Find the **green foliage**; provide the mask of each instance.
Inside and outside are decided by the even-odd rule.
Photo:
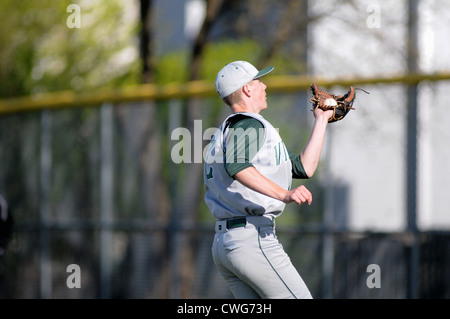
[[[140,67],[136,40],[139,23],[137,7],[120,0],[79,0],[24,0],[18,1],[6,0],[0,2],[0,18],[3,24],[0,37],[0,98],[27,95],[39,92],[49,92],[63,90],[81,91],[107,87],[115,87],[138,83],[140,79]],[[90,149],[97,150],[98,126],[98,109],[73,109],[51,113],[51,124],[52,190],[48,195],[56,214],[67,211],[56,209],[73,201],[83,206],[79,210],[81,216],[94,209],[88,205],[92,205],[96,182],[95,169],[90,171],[85,169],[97,163],[94,156],[89,157]],[[38,217],[40,202],[40,162],[43,128],[41,114],[36,112],[26,114],[16,114],[0,117],[0,161],[5,169],[0,172],[0,191],[14,208],[16,219]],[[81,28],[70,28],[67,23],[74,11],[67,10],[70,4],[76,4],[80,7]]]
[[[60,90],[83,90],[107,86],[113,87],[129,83],[136,83],[139,78],[139,67],[137,51],[134,42],[136,29],[138,25],[137,19],[129,19],[130,7],[120,0],[98,1],[79,1],[81,24],[81,28],[69,28],[67,22],[73,12],[67,12],[68,6],[77,1],[23,0],[21,1],[1,1],[0,6],[0,17],[3,29],[0,35],[0,80],[3,85],[0,88],[0,97],[18,96],[38,92],[46,92]]]
[[[202,68],[201,75],[203,79],[214,81],[218,71],[228,63],[237,60],[245,60],[250,62],[256,64],[262,49],[258,43],[248,39],[241,39],[243,40],[233,41],[229,40],[215,43],[211,43],[206,46],[205,55],[202,62]]]
[[[237,60],[245,60],[252,61],[256,60],[261,49],[256,42],[249,40],[245,40],[233,41],[229,40],[215,43],[207,43],[201,63],[200,79],[214,81],[216,75],[219,70],[229,62]],[[158,58],[155,69],[155,83],[162,84],[176,82],[184,82],[188,79],[190,67],[188,64],[190,60],[190,53],[187,49],[182,51],[172,52],[164,55]]]
[[[258,63],[265,49],[258,43],[253,40],[244,38],[237,40],[223,40],[206,44],[202,58],[199,75],[199,80],[204,80],[214,82],[217,72],[228,63],[237,60],[246,60],[258,67]],[[187,82],[191,66],[189,65],[191,56],[189,49],[184,50],[170,52],[158,57],[155,64],[155,83],[164,84],[175,82]],[[276,75],[289,74],[300,74],[304,72],[305,68],[304,64],[289,57],[289,53],[281,51],[273,56],[273,58],[266,64],[276,66]]]

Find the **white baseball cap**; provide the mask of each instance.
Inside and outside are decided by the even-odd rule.
[[[228,64],[218,72],[215,82],[215,86],[218,93],[221,98],[224,98],[236,91],[253,80],[265,75],[272,71],[275,67],[270,66],[259,71],[251,64],[245,61],[235,61]]]

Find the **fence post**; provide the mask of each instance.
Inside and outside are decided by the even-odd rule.
[[[44,110],[41,114],[41,132],[40,137],[41,141],[40,158],[40,233],[39,231],[40,238],[40,298],[47,299],[52,297],[52,277],[50,239],[50,231],[51,207],[50,201],[51,183],[52,159],[52,136],[51,132],[52,128],[52,113],[48,110]]]
[[[408,85],[407,95],[407,151],[406,149],[407,157],[406,185],[407,229],[413,237],[408,252],[409,257],[407,270],[408,272],[408,278],[407,297],[414,299],[418,298],[418,275],[419,251],[417,221],[417,103],[418,83]],[[419,4],[419,0],[410,0],[408,3],[408,53],[407,65],[409,73],[416,73],[418,70],[419,50],[418,43],[418,21],[419,15],[418,10]]]
[[[111,297],[111,280],[112,268],[111,261],[112,239],[112,232],[111,227],[113,219],[113,197],[114,182],[113,175],[114,171],[113,162],[114,155],[113,148],[113,105],[106,103],[101,106],[100,122],[101,120],[101,174],[100,178],[101,196],[100,219],[101,219],[100,240],[100,298],[106,299]]]
[[[328,131],[326,143],[326,158],[324,170],[324,174],[327,181],[325,183],[325,200],[323,222],[324,227],[323,234],[322,266],[322,274],[323,280],[322,287],[324,300],[333,298],[333,285],[334,263],[334,220],[335,222],[334,213],[334,194],[335,186],[332,174],[331,164],[332,150],[333,145],[332,140],[333,136],[332,132],[333,128],[329,126],[327,129]]]
[[[172,202],[170,222],[168,230],[169,246],[170,283],[169,292],[169,298],[173,299],[177,299],[181,297],[181,256],[182,252],[180,249],[180,241],[182,238],[180,234],[181,228],[179,218],[180,218],[179,209],[178,175],[179,171],[174,162],[170,159],[169,182],[170,193],[174,196],[174,200]],[[169,101],[169,138],[173,130],[181,126],[182,108],[180,100],[173,99]],[[170,139],[169,145],[173,146],[173,143]]]

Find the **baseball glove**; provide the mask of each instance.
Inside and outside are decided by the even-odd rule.
[[[350,110],[354,110],[353,106],[356,96],[355,90],[359,90],[351,86],[348,91],[345,95],[336,95],[332,93],[319,89],[316,83],[311,84],[311,89],[313,97],[310,100],[313,107],[312,111],[314,111],[317,107],[325,111],[329,110],[333,110],[333,114],[328,121],[330,123],[336,122],[343,119],[347,115]],[[361,89],[358,89],[363,91],[368,94],[368,92]]]

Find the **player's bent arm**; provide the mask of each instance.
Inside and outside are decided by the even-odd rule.
[[[313,176],[318,166],[319,161],[324,142],[325,136],[328,120],[332,115],[334,111],[323,111],[317,108],[314,113],[315,117],[315,121],[313,127],[311,135],[305,147],[300,155],[303,166],[306,173],[309,178]]]
[[[306,187],[302,185],[292,190],[286,190],[281,187],[267,178],[257,171],[257,169],[253,167],[249,167],[243,170],[242,170],[234,175],[234,179],[238,181],[245,186],[255,191],[265,195],[282,201],[286,203],[295,202],[298,204],[306,203],[306,202],[310,205],[312,202],[312,195]]]

